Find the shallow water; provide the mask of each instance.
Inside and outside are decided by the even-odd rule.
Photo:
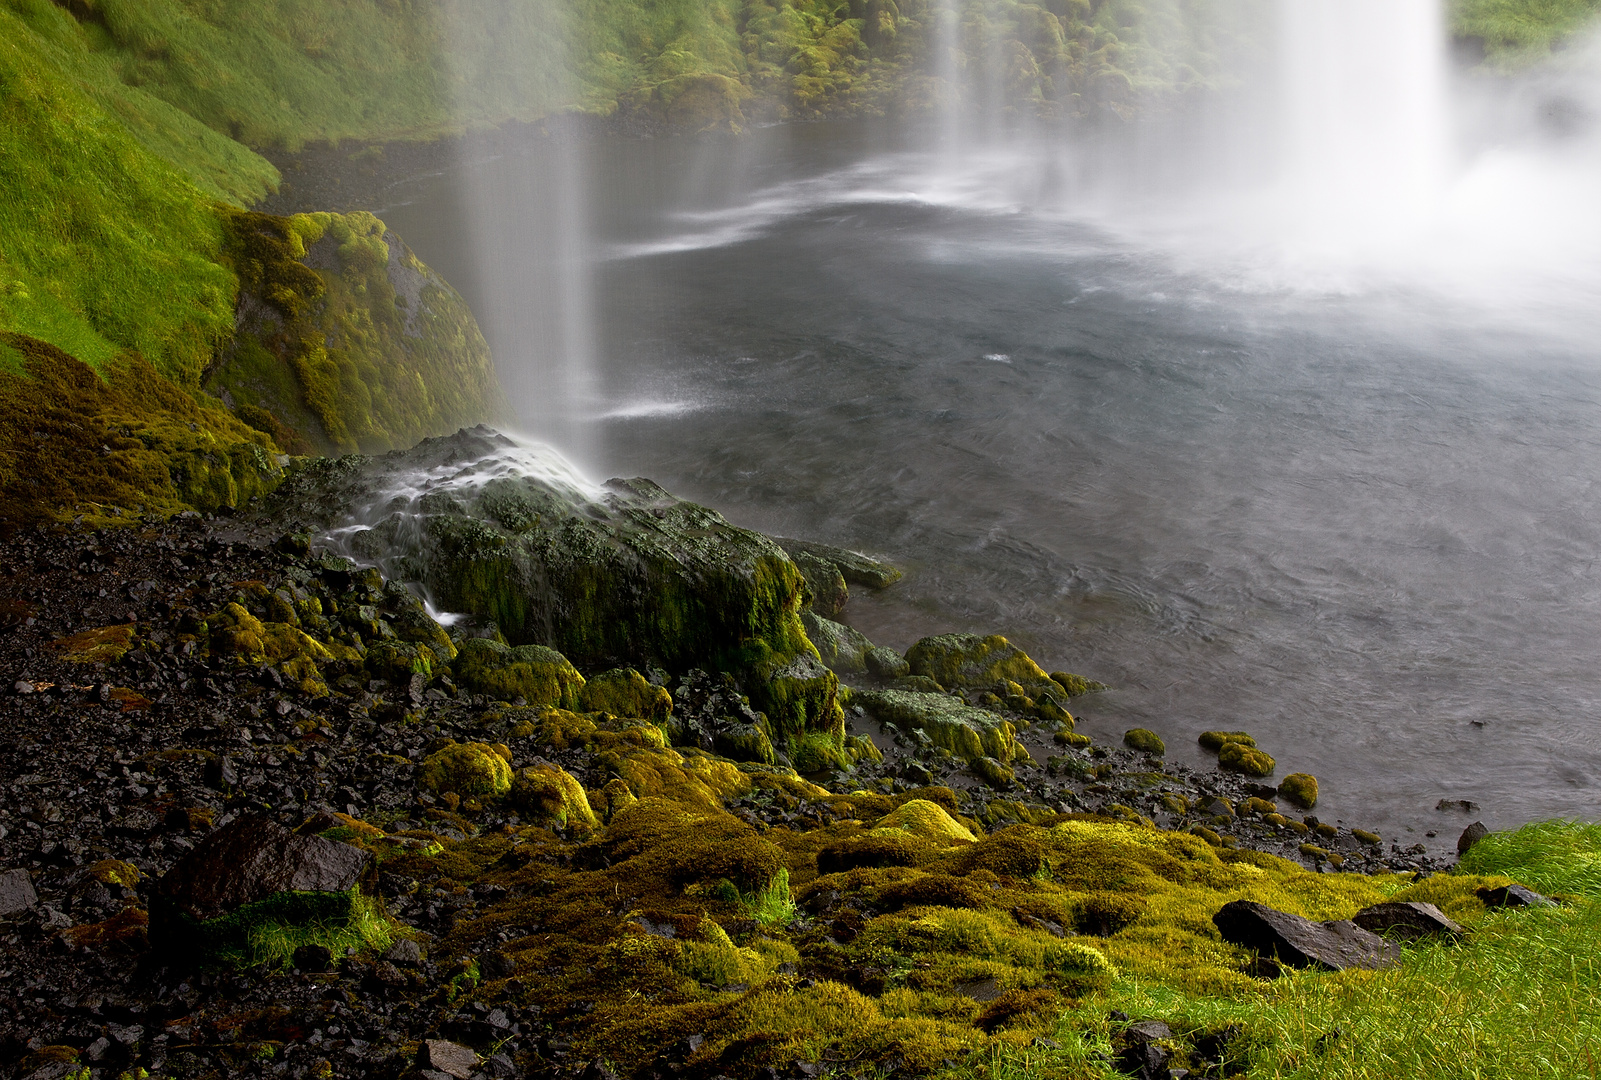
[[[774,128],[740,140],[601,141],[566,150],[541,140],[412,184],[382,216],[474,303],[518,408],[596,475],[644,475],[764,532],[818,538],[890,557],[910,572],[882,596],[854,595],[846,616],[877,642],[903,648],[924,634],[956,630],[1008,633],[1049,669],[1071,669],[1117,688],[1077,702],[1082,730],[1106,740],[1135,725],[1159,731],[1175,759],[1203,765],[1195,735],[1211,728],[1250,729],[1286,771],[1313,771],[1324,785],[1320,815],[1442,849],[1476,816],[1499,828],[1542,817],[1601,815],[1601,570],[1601,360],[1591,279],[1557,266],[1538,306],[1495,303],[1515,290],[1440,291],[1431,272],[1369,274],[1357,263],[1310,284],[1292,259],[1264,277],[1228,253],[1217,220],[1185,233],[1150,213],[1124,217],[1063,179],[1061,160],[985,158],[966,171],[867,124]],[[553,281],[588,266],[587,284],[554,303]],[[1442,797],[1481,803],[1472,817],[1433,809]],[[562,323],[588,312],[595,331],[575,338]],[[578,169],[587,206],[572,208],[572,169]],[[589,239],[574,263],[572,214]]]

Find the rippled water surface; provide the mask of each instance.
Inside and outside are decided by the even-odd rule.
[[[532,427],[547,427],[595,475],[646,475],[751,527],[879,552],[908,568],[907,580],[881,596],[853,596],[847,618],[878,642],[904,648],[924,634],[954,630],[1006,632],[1049,668],[1074,670],[1117,688],[1078,702],[1084,730],[1107,739],[1136,724],[1159,731],[1176,759],[1203,764],[1194,736],[1209,728],[1248,728],[1287,770],[1313,771],[1323,782],[1321,814],[1442,847],[1472,818],[1433,809],[1440,798],[1476,800],[1492,828],[1548,816],[1601,814],[1601,570],[1601,367],[1587,283],[1540,291],[1551,309],[1497,310],[1498,288],[1470,296],[1432,288],[1428,275],[1304,286],[1284,277],[1265,283],[1066,197],[1060,163],[998,158],[966,173],[870,127],[811,126],[770,131],[736,141],[599,142],[562,154],[543,142],[409,185],[383,216],[480,311],[507,385]],[[561,284],[578,265],[591,267],[578,290]]]

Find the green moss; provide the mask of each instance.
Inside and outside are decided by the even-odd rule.
[[[1253,737],[1244,732],[1210,731],[1202,733],[1198,740],[1202,747],[1215,753],[1220,751],[1228,743],[1237,743],[1249,747],[1255,747],[1256,743]]]
[[[1106,685],[1075,674],[1059,671],[1051,672],[1049,676],[1070,698],[1092,693],[1103,692],[1109,689]]]
[[[1504,70],[1515,70],[1547,59],[1555,49],[1593,25],[1601,6],[1596,0],[1453,0],[1451,7],[1453,31],[1460,38],[1478,39],[1483,42],[1487,59],[1492,66]]]
[[[912,798],[878,821],[878,830],[898,829],[925,840],[940,842],[955,840],[973,842],[975,837],[972,831],[953,818],[947,810],[954,810],[954,796],[949,807],[944,807],[925,798]]]
[[[1157,734],[1147,729],[1138,728],[1125,731],[1123,738],[1124,744],[1133,749],[1146,753],[1159,756],[1165,754],[1165,743]]]
[[[925,638],[913,645],[905,655],[913,674],[932,678],[942,686],[986,688],[1009,681],[1018,684],[1028,693],[1046,685],[1054,686],[1049,676],[1029,657],[1005,638],[997,635],[954,634]]]
[[[1281,796],[1298,807],[1309,810],[1315,807],[1319,795],[1317,779],[1308,773],[1293,773],[1286,776],[1281,782],[1278,789]]]
[[[1274,759],[1263,751],[1237,742],[1224,743],[1219,752],[1219,763],[1221,767],[1251,776],[1264,777],[1271,775],[1276,767]]]
[[[518,770],[510,785],[510,801],[536,823],[587,832],[597,827],[599,823],[581,784],[562,768],[546,763]]]
[[[437,793],[454,793],[461,796],[481,798],[500,798],[512,790],[512,773],[509,763],[492,746],[475,742],[447,746],[426,757],[418,769],[418,781],[421,786]]]
[[[638,672],[630,668],[617,668],[592,676],[584,683],[579,695],[582,708],[589,711],[604,711],[618,716],[643,718],[657,724],[665,723],[672,710],[672,697],[664,688],[652,685]]]
[[[971,765],[988,756],[1005,766],[1019,757],[1021,752],[1013,725],[995,713],[971,707],[951,696],[891,690],[882,692],[862,692],[857,696],[861,704],[879,720],[895,726],[908,733],[922,730],[934,745],[945,749]]]
[[[560,652],[546,647],[535,645],[510,647],[482,638],[465,641],[453,669],[458,680],[474,691],[505,701],[521,698],[533,705],[551,705],[566,709],[578,709],[585,680]]]

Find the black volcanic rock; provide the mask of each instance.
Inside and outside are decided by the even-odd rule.
[[[369,865],[371,855],[355,847],[314,836],[296,834],[264,816],[243,817],[216,832],[177,863],[157,884],[157,896],[166,910],[203,922],[285,891],[316,892],[344,892],[356,885]]]
[[[1439,934],[1457,938],[1464,933],[1463,928],[1448,917],[1436,905],[1420,902],[1389,902],[1373,905],[1355,914],[1351,921],[1361,928],[1377,933],[1387,933],[1408,940],[1413,940]]]
[[[1301,968],[1313,967],[1335,970],[1350,968],[1382,968],[1398,962],[1399,946],[1346,920],[1319,923],[1251,901],[1237,900],[1226,905],[1212,917],[1224,940],[1274,957],[1282,963]]]

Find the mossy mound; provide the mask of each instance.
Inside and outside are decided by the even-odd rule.
[[[926,799],[911,799],[880,819],[876,825],[879,830],[900,830],[925,840],[936,841],[950,841],[957,840],[972,842],[977,839],[970,829],[953,818],[944,807]]]
[[[606,712],[617,716],[642,718],[657,724],[666,723],[672,711],[672,696],[662,687],[653,685],[638,672],[630,668],[618,668],[592,676],[583,683],[579,696],[581,706],[584,710]]]
[[[512,772],[508,760],[492,746],[474,742],[443,747],[424,759],[418,770],[418,784],[439,794],[452,793],[460,796],[484,799],[501,798],[512,790]]]
[[[1147,729],[1138,728],[1125,731],[1123,741],[1126,746],[1141,752],[1159,756],[1165,754],[1165,743],[1157,734]]]
[[[1236,742],[1224,743],[1219,752],[1219,765],[1223,768],[1256,777],[1265,777],[1271,775],[1276,767],[1276,763],[1272,757],[1259,749]]]
[[[855,698],[881,722],[893,725],[909,733],[922,730],[934,745],[944,748],[971,766],[987,757],[1005,766],[1025,752],[1017,743],[1015,729],[1011,723],[995,713],[969,706],[947,695],[890,690],[881,692],[861,692]]]
[[[520,698],[526,703],[572,709],[580,709],[585,680],[566,658],[554,649],[537,645],[510,647],[488,639],[476,638],[464,643],[453,667],[456,677],[470,689],[502,701],[513,701]]]
[[[1292,773],[1283,778],[1278,789],[1279,794],[1293,804],[1302,809],[1310,810],[1316,806],[1319,794],[1318,783],[1314,776],[1304,773]]]
[[[126,354],[105,361],[99,373],[58,349],[32,338],[0,332],[0,363],[0,529],[77,516],[93,524],[131,523],[139,513],[173,514],[190,508],[206,511],[243,506],[253,497],[270,492],[284,476],[277,449],[269,437],[248,427],[221,408],[184,392],[137,356]]]
[[[1017,684],[1028,694],[1051,692],[1058,688],[1047,674],[1021,650],[999,635],[952,634],[925,638],[914,644],[907,652],[905,657],[913,674],[929,677],[945,688],[969,687],[986,689],[1009,682]]]
[[[509,801],[535,823],[586,832],[595,828],[599,823],[582,785],[566,771],[547,762],[518,770],[510,786]]]

